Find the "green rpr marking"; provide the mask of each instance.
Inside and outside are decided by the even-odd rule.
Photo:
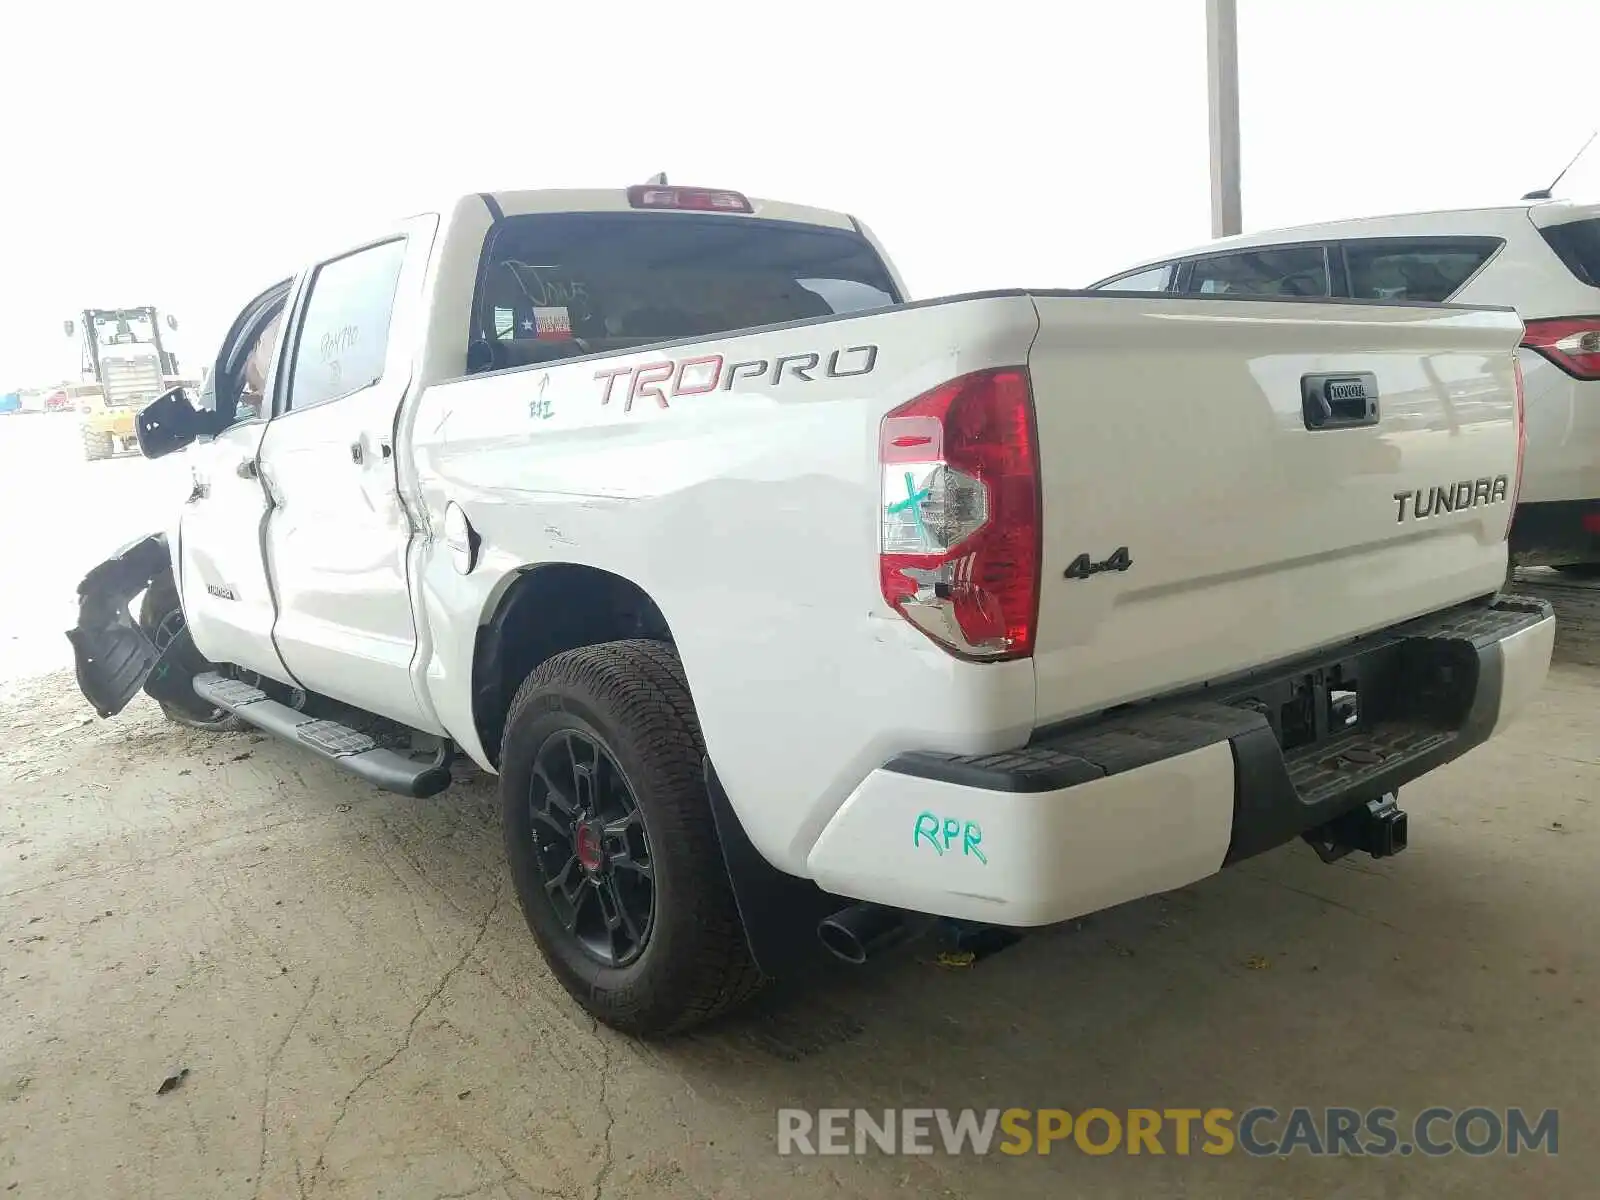
[[[913,472],[908,471],[903,474],[907,495],[903,500],[890,504],[887,509],[887,514],[894,515],[910,508],[919,534],[926,535],[919,503],[929,497],[932,488],[925,488],[920,491],[916,490]]]
[[[982,840],[981,827],[975,822],[962,822],[953,818],[942,818],[930,811],[924,811],[918,815],[914,823],[913,846],[918,848],[924,839],[941,858],[948,851],[953,850],[953,844],[959,836],[962,856],[973,856],[981,863],[987,866],[987,857],[979,847]]]

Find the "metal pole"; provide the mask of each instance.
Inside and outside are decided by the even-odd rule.
[[[1221,237],[1243,232],[1240,191],[1240,158],[1236,0],[1207,0],[1207,44],[1212,236]]]

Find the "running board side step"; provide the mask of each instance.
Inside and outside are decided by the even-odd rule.
[[[200,698],[239,717],[243,722],[300,746],[384,790],[422,799],[443,791],[451,782],[450,764],[454,752],[447,740],[438,752],[424,759],[383,747],[369,735],[331,720],[311,717],[271,698],[252,684],[208,672],[194,676],[193,687]]]

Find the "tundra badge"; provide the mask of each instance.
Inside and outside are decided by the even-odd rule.
[[[1509,487],[1509,477],[1504,474],[1492,477],[1480,477],[1474,480],[1465,480],[1413,491],[1402,491],[1392,494],[1397,506],[1397,523],[1403,523],[1407,518],[1408,506],[1413,519],[1420,520],[1445,513],[1467,509],[1483,504],[1501,503],[1506,500]]]

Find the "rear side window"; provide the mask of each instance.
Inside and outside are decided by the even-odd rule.
[[[468,369],[476,371],[551,361],[580,354],[625,349],[679,338],[704,338],[739,329],[881,308],[900,301],[884,264],[865,238],[851,231],[741,217],[629,212],[532,214],[508,218],[495,228],[485,248],[474,307]]]
[[[1442,302],[1454,295],[1504,243],[1495,238],[1451,239],[1395,239],[1348,241],[1343,247],[1351,297],[1359,299]]]
[[[1118,277],[1095,285],[1092,290],[1123,292],[1157,292],[1166,290],[1171,280],[1172,270],[1171,263],[1158,266]]]
[[[1331,295],[1326,248],[1320,245],[1238,251],[1193,261],[1184,291],[1189,294],[1289,297],[1327,297]]]
[[[1600,219],[1586,219],[1541,228],[1541,234],[1569,271],[1584,284],[1600,288]]]
[[[407,243],[399,239],[363,249],[320,265],[312,279],[296,341],[287,402],[288,410],[299,410],[341,398],[375,384],[381,380],[395,298]]]

